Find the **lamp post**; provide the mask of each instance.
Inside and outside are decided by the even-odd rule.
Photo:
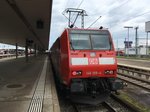
[[[147,31],[146,43],[146,56],[150,55],[149,54],[148,49],[148,33]]]
[[[135,44],[136,56],[138,55],[138,31],[137,31],[139,27],[137,27],[139,26],[135,27],[136,32],[135,33]]]
[[[127,57],[129,54],[129,29],[134,27],[130,26],[125,26],[123,27],[128,29],[128,37],[127,50]]]
[[[146,56],[150,55],[149,54],[148,43],[148,34],[150,31],[150,21],[147,21],[145,24],[145,30],[147,34],[146,41]]]

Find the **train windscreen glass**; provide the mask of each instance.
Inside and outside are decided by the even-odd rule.
[[[73,49],[91,49],[91,45],[89,35],[85,34],[71,34],[71,42]]]
[[[91,36],[91,40],[93,49],[97,50],[96,49],[100,50],[98,49],[102,50],[104,50],[102,49],[106,50],[110,49],[110,43],[109,36],[107,35],[96,35],[92,34]]]
[[[70,33],[70,39],[71,49],[78,50],[83,50],[87,49],[92,50],[90,49],[97,50],[110,50],[111,48],[111,46],[109,36],[110,36],[108,32],[109,31],[94,31],[90,30],[92,31],[82,30],[71,30]]]

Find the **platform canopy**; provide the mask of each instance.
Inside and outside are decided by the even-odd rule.
[[[33,44],[35,44],[42,49],[46,50],[47,48],[48,50],[49,38],[50,26],[51,16],[52,4],[52,0],[0,0],[0,43],[2,43],[14,45],[17,43],[19,44],[17,45],[24,47],[25,45],[26,40],[32,40],[33,42]]]

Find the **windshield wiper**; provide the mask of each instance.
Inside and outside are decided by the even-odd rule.
[[[113,50],[112,49],[112,43],[110,41],[110,46],[109,51]]]
[[[70,44],[73,51],[75,51],[74,47],[73,46],[71,41],[70,40]]]

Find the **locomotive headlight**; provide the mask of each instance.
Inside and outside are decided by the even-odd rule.
[[[82,71],[73,71],[72,74],[74,76],[81,76],[82,75]]]
[[[112,70],[105,70],[104,74],[107,75],[113,75],[114,73],[114,71]]]

